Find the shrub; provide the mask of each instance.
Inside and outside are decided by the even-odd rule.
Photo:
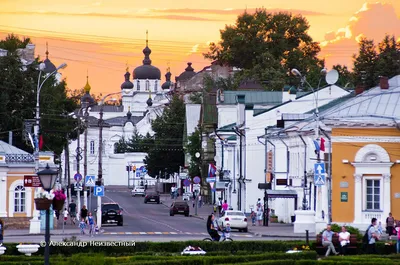
[[[361,233],[359,229],[351,226],[345,226],[347,231],[351,234],[357,235],[357,239],[360,240],[362,240],[363,235]],[[341,231],[341,227],[343,226],[336,224],[331,224],[331,229],[333,232],[340,233]],[[320,232],[321,235],[325,230],[325,229]]]

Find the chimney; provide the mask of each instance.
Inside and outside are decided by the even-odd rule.
[[[9,144],[12,145],[13,145],[13,132],[11,131],[9,131]]]
[[[380,76],[380,88],[383,89],[389,89],[389,86],[388,77],[382,76]]]
[[[362,85],[357,85],[355,89],[355,95],[358,95],[364,92],[365,87]]]

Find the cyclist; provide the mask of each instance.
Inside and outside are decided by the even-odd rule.
[[[219,235],[217,230],[218,228],[217,222],[216,222],[214,214],[212,214],[208,216],[207,223],[207,230],[209,234],[214,241],[220,241],[220,235]]]

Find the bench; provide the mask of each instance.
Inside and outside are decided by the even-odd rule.
[[[357,252],[357,235],[351,234],[350,237],[350,243],[347,247],[347,253],[345,254],[351,254],[349,253],[356,254]],[[325,255],[327,248],[322,245],[322,235],[320,234],[318,234],[316,238],[316,251],[318,254]],[[337,252],[341,251],[340,250],[340,244],[338,235],[333,235],[332,240],[332,242]]]

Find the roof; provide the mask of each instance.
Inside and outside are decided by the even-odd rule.
[[[111,105],[103,105],[103,112],[123,112],[124,110],[124,106],[122,105],[117,106]],[[91,112],[99,112],[101,107],[100,105],[96,105],[91,107]]]
[[[184,72],[181,73],[177,78],[178,81],[186,81],[190,79],[194,76],[196,75],[196,71],[195,73],[194,70],[191,65],[193,64],[190,62],[188,62],[187,65],[188,65]]]
[[[242,91],[224,91],[224,101],[219,103],[222,104],[231,104],[233,105],[237,103],[237,96],[240,95],[244,95],[245,97],[245,103],[246,105],[255,104],[278,104],[282,103],[282,92],[278,91],[244,91],[240,90]]]
[[[319,107],[318,110],[319,113],[323,112],[330,109],[331,108],[348,100],[349,99],[354,97],[354,93],[351,93],[347,95],[336,99],[326,104]],[[316,109],[313,109],[309,111],[304,114],[314,114]]]
[[[267,197],[270,198],[297,198],[297,192],[294,190],[267,190]]]
[[[373,117],[380,119],[400,119],[400,75],[399,75],[389,80],[389,89],[382,89],[378,86],[358,95],[331,109],[324,114],[324,119],[339,118],[349,120],[363,120],[368,119],[370,122]]]
[[[291,100],[284,102],[276,105],[271,108],[265,109],[261,109],[263,110],[257,109],[259,110],[254,111],[253,116],[257,116],[264,113],[268,112],[276,108],[280,107],[289,103],[293,101]]]
[[[27,152],[16,147],[5,142],[0,140],[0,153],[15,155],[32,155]]]
[[[233,129],[236,125],[236,123],[231,123],[233,124],[229,124],[222,127],[218,128],[218,131],[233,131]]]
[[[121,117],[116,117],[108,119],[105,119],[105,122],[109,124],[111,126],[123,126],[127,121],[131,121],[134,125],[138,123],[139,121],[143,119],[143,116],[131,116],[131,119],[129,120],[127,116],[119,116]]]

